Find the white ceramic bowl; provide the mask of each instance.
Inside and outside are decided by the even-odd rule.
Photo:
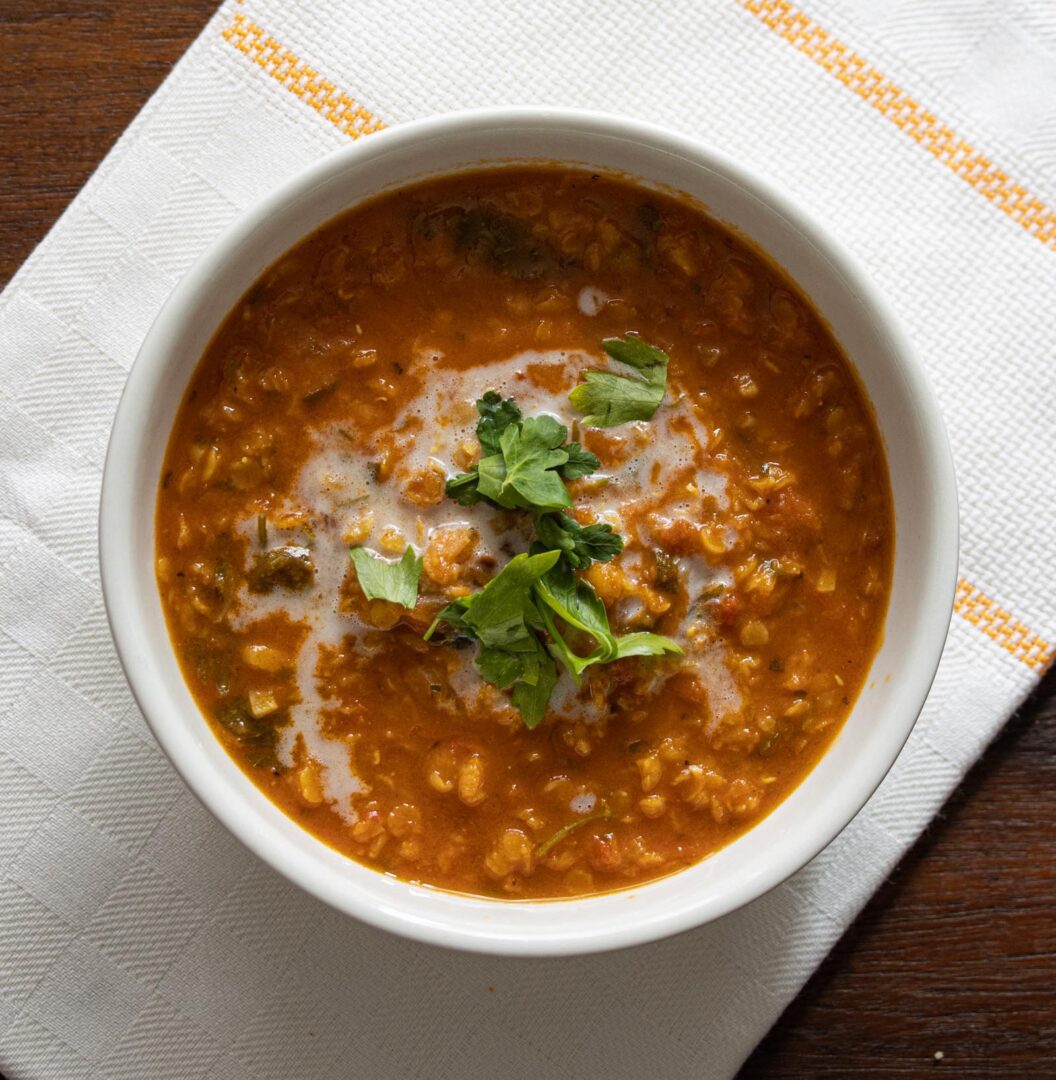
[[[143,343],[118,409],[105,468],[100,525],[102,580],[111,627],[127,677],[156,738],[192,791],[249,848],[309,893],[366,922],[428,943],[517,956],[583,953],[645,942],[713,920],[765,893],[809,861],[845,827],[884,777],[908,736],[929,690],[948,628],[957,564],[957,499],[950,455],[934,397],[894,317],[859,266],[785,195],[713,149],[655,127],[614,117],[556,110],[491,110],[438,117],[376,133],[319,161],[244,215],[213,244],[179,283]],[[874,406],[886,446],[894,496],[897,534],[893,589],[882,648],[852,714],[820,763],[781,805],[741,838],[695,866],[637,888],[572,901],[505,902],[417,887],[366,868],[325,846],[281,813],[236,767],[202,718],[181,676],[168,636],[153,573],[154,505],[162,460],[174,416],[194,367],[219,323],[262,270],[317,226],[369,196],[426,177],[499,162],[565,162],[626,175],[687,193],[770,254],[812,298],[856,366]]]

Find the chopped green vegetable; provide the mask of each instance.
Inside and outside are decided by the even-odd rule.
[[[188,648],[185,659],[194,667],[197,676],[203,684],[212,684],[223,696],[230,692],[231,674],[230,669],[224,657],[226,654],[213,642],[207,639],[203,641],[194,641]]]
[[[662,548],[656,548],[653,553],[655,562],[654,583],[656,587],[665,591],[672,591],[676,589],[680,581],[679,567],[675,558]]]
[[[302,397],[302,402],[309,405],[312,405],[322,400],[330,395],[337,388],[337,381],[336,379],[319,386],[306,393]]]
[[[369,600],[386,600],[412,610],[417,602],[418,587],[422,568],[422,561],[409,544],[399,561],[389,561],[365,548],[357,547],[350,549],[350,556],[362,591]]]
[[[603,341],[603,348],[614,360],[636,369],[639,375],[631,377],[596,371],[586,371],[583,381],[572,390],[569,397],[574,407],[584,415],[583,423],[598,427],[609,427],[632,421],[650,419],[662,402],[666,387],[668,355],[634,335],[628,335],[625,339],[613,338]]]
[[[557,268],[558,259],[548,245],[536,238],[529,223],[521,219],[495,211],[487,207],[478,207],[461,211],[454,221],[454,248],[480,259],[496,270],[508,274],[516,280],[532,281],[552,272]]]
[[[245,698],[239,698],[222,705],[214,715],[218,723],[234,736],[241,745],[252,750],[246,757],[254,767],[277,767],[278,763],[275,754],[277,715],[261,718],[254,717],[248,702]]]
[[[601,523],[583,526],[566,514],[559,513],[537,514],[535,522],[539,545],[544,549],[560,550],[563,557],[572,568],[584,569],[594,561],[608,562],[623,550],[623,539],[607,524]]]
[[[279,587],[291,590],[301,590],[308,587],[314,579],[315,569],[311,555],[306,547],[289,546],[259,553],[254,556],[254,563],[247,576],[249,592],[258,594],[269,593]]]
[[[781,738],[781,734],[780,730],[776,730],[766,736],[757,748],[755,752],[760,756],[765,758],[771,756],[774,752]]]

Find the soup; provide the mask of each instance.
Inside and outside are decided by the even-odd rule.
[[[691,203],[612,177],[555,167],[490,169],[433,180],[376,197],[328,223],[266,270],[225,320],[198,365],[174,422],[156,502],[156,574],[174,648],[191,691],[220,741],[261,792],[317,838],[375,870],[441,888],[510,899],[575,897],[641,883],[706,858],[772,810],[816,764],[851,709],[880,642],[892,575],[893,515],[884,454],[871,411],[851,367],[817,313],[778,268]]]

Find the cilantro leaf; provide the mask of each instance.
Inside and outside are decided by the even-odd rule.
[[[650,419],[662,402],[666,387],[668,356],[636,335],[628,335],[625,339],[615,338],[605,339],[602,344],[607,354],[615,360],[637,370],[639,376],[631,377],[596,371],[586,371],[583,381],[572,390],[569,397],[574,407],[584,415],[584,423],[598,427],[609,427],[632,421]]]
[[[592,453],[584,449],[579,442],[570,442],[563,447],[568,454],[568,460],[559,470],[564,480],[571,480],[581,478],[595,472],[600,466],[600,460]]]
[[[522,416],[521,410],[512,399],[501,399],[500,395],[494,391],[488,391],[475,403],[480,419],[475,428],[484,456],[500,453],[499,440],[504,430],[511,424],[521,420]]]
[[[535,522],[538,541],[542,548],[559,550],[569,565],[576,569],[586,568],[593,561],[608,562],[623,550],[623,539],[610,525],[602,523],[583,526],[573,518],[563,513],[537,514]]]
[[[416,606],[419,581],[422,569],[422,560],[415,553],[409,544],[400,561],[389,561],[363,547],[350,548],[350,555],[361,589],[368,600],[382,599],[412,610]]]

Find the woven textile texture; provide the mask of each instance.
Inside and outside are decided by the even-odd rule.
[[[0,299],[0,1069],[12,1080],[103,1078],[443,1078],[730,1077],[1050,662],[1056,637],[1056,497],[1047,456],[1056,448],[1050,408],[1056,397],[1056,7],[1044,1],[816,0],[802,10],[780,0],[643,0],[635,4],[428,0],[419,3],[247,0],[226,3]],[[859,257],[901,314],[942,401],[954,450],[963,506],[962,584],[944,658],[926,710],[892,773],[854,823],[801,874],[744,910],[679,938],[621,953],[565,960],[519,961],[460,955],[402,941],[337,915],[267,870],[209,817],[165,763],[130,696],[112,651],[101,602],[95,544],[98,488],[109,428],[125,377],[147,328],[178,277],[238,211],[319,155],[386,124],[489,103],[596,107],[658,122],[708,141],[781,183]]]

